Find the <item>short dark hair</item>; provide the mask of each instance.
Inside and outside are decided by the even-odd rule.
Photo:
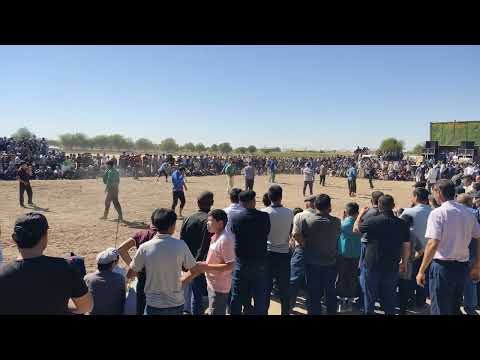
[[[385,210],[390,211],[388,210],[393,210],[394,206],[394,198],[390,195],[382,195],[378,200],[379,207],[381,204],[382,209]]]
[[[267,207],[271,205],[271,201],[268,193],[265,193],[262,198],[262,201],[265,207]]]
[[[211,211],[210,211],[208,215],[213,217],[216,221],[222,221],[224,226],[225,227],[228,221],[228,217],[226,213],[226,212],[221,209],[215,209]]]
[[[176,213],[172,210],[171,209],[161,208],[162,209],[157,209],[154,213],[153,220],[153,224],[157,230],[162,231],[166,231],[172,226],[176,223],[177,217]]]
[[[282,188],[278,185],[271,185],[268,191],[268,196],[271,202],[276,202],[281,200],[282,198],[282,192],[283,192]]]
[[[315,200],[315,208],[320,211],[324,211],[330,209],[331,207],[331,199],[329,195],[325,194],[321,194],[317,196]]]
[[[381,197],[385,194],[384,193],[380,191],[375,191],[371,193],[371,198],[373,205],[378,205],[378,202],[380,198]]]
[[[359,205],[355,202],[351,202],[346,204],[346,213],[348,216],[352,216],[358,214],[359,212]]]
[[[19,217],[16,221],[14,227],[14,231],[12,237],[15,242],[19,248],[32,248],[36,246],[40,241],[42,237],[46,234],[49,227],[47,219],[44,215],[39,213],[31,212]]]
[[[109,166],[113,166],[114,165],[114,161],[113,160],[109,160],[109,162],[108,160],[106,164]]]
[[[416,182],[413,187],[416,188],[425,188],[427,184],[426,183],[425,181],[418,181],[420,182]]]
[[[299,213],[303,212],[303,209],[298,207],[297,207],[293,209],[293,214],[294,216],[298,214]]]
[[[232,188],[229,194],[230,197],[230,201],[234,203],[238,203],[239,201],[239,195],[242,190],[238,188]]]
[[[446,200],[454,200],[455,196],[455,187],[452,181],[444,179],[441,179],[435,183],[434,188],[440,192]]]
[[[429,202],[428,201],[429,194],[428,190],[422,187],[418,187],[413,190],[413,196],[416,197],[417,200],[423,203]]]
[[[256,194],[254,191],[250,190],[246,190],[239,193],[239,201],[243,203],[245,203],[255,199],[256,195]]]
[[[198,196],[197,201],[198,204],[200,208],[209,208],[213,205],[214,201],[214,195],[212,192],[208,191],[204,191]]]
[[[115,261],[112,262],[107,264],[97,264],[97,268],[99,271],[103,271],[111,269],[111,268]]]

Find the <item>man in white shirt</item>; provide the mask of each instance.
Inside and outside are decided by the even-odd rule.
[[[313,190],[314,174],[315,176],[314,171],[311,167],[311,163],[307,162],[305,167],[302,171],[304,178],[303,195],[305,198],[305,192],[308,184],[310,192],[310,195],[313,195]]]
[[[456,315],[458,311],[458,304],[461,303],[469,259],[469,246],[471,241],[480,241],[480,226],[475,217],[468,208],[454,201],[455,195],[455,186],[450,180],[440,180],[434,185],[433,192],[435,199],[441,206],[430,213],[428,219],[425,237],[429,239],[425,251],[423,261],[416,278],[418,286],[425,286],[425,274],[427,267],[431,264],[429,277],[430,281],[431,315]],[[470,271],[470,278],[475,281],[480,280],[480,246],[478,246],[476,256]]]
[[[433,166],[428,172],[426,176],[427,184],[427,189],[430,193],[432,187],[437,181],[439,178],[439,173],[440,175],[439,169],[437,165]]]
[[[240,205],[239,200],[239,195],[242,190],[238,188],[233,188],[229,193],[231,205],[224,209],[223,209],[227,215],[228,221],[227,219],[227,224],[225,228],[225,231],[229,237],[235,240],[235,235],[232,230],[232,220],[237,216],[242,213],[245,209]]]
[[[272,185],[268,191],[268,196],[271,202],[269,207],[261,209],[261,211],[268,213],[270,218],[271,229],[267,241],[267,304],[270,304],[270,296],[273,286],[273,279],[276,278],[279,288],[281,303],[281,315],[288,315],[290,307],[289,302],[290,294],[289,290],[290,270],[289,241],[293,218],[293,212],[281,204],[282,198],[282,188],[278,185]]]
[[[466,176],[468,175],[472,176],[474,173],[474,167],[470,164],[466,167],[465,167],[464,171],[464,175]]]

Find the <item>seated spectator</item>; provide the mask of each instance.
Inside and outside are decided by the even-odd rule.
[[[65,315],[70,313],[83,314],[91,311],[93,307],[93,299],[84,281],[77,270],[70,265],[65,259],[50,257],[43,255],[48,243],[48,221],[41,213],[27,213],[16,220],[12,237],[20,254],[16,260],[0,266],[0,314],[21,315],[27,314],[58,315]]]
[[[118,273],[113,271],[119,260],[119,255],[117,250],[113,248],[109,248],[97,255],[97,271],[86,275],[84,279],[93,297],[94,303],[93,310],[89,313],[92,315],[119,315],[123,314],[126,295],[126,285],[124,276]]]

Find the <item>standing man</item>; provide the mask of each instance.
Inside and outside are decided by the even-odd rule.
[[[115,208],[118,214],[118,221],[123,222],[122,209],[118,199],[119,191],[119,187],[120,177],[118,172],[113,166],[113,162],[114,161],[110,160],[106,163],[108,167],[104,176],[103,177],[103,181],[106,186],[105,193],[106,191],[105,207],[104,214],[101,220],[105,220],[107,219],[111,202],[113,202]]]
[[[180,200],[179,219],[183,219],[182,212],[186,202],[185,197],[184,190],[187,191],[187,187],[185,183],[185,176],[184,178],[185,168],[181,167],[172,173],[172,182],[173,190],[172,192],[173,200],[171,208],[174,212],[177,205],[179,199]]]
[[[431,191],[432,186],[437,182],[438,178],[439,180],[440,173],[439,169],[437,165],[435,165],[429,170],[426,176],[427,184],[427,188],[430,193]]]
[[[322,163],[319,169],[320,184],[323,186],[325,186],[325,182],[327,173],[327,169],[328,170],[326,165]]]
[[[169,164],[168,161],[165,160],[161,165],[159,169],[158,177],[157,181],[159,181],[160,178],[163,174],[165,177],[165,181],[168,182],[168,168]]]
[[[235,235],[233,234],[232,227],[233,221],[239,214],[245,210],[239,203],[239,194],[243,191],[237,188],[233,188],[230,192],[230,197],[231,205],[224,209],[228,219],[225,230],[229,237],[233,238],[235,241]]]
[[[228,159],[223,168],[222,171],[226,176],[227,182],[227,193],[229,194],[234,185],[235,166],[234,166],[232,162],[232,158],[228,158]]]
[[[412,266],[412,281],[416,285],[415,278],[419,270],[422,263],[426,244],[427,244],[427,240],[425,236],[427,225],[427,221],[432,209],[429,205],[429,192],[424,188],[415,188],[413,191],[412,207],[405,209],[400,218],[406,220],[407,215],[411,217],[413,221],[411,228],[415,236],[416,242],[414,245],[415,254]],[[424,308],[426,304],[427,291],[422,287],[418,286],[413,286],[412,289],[415,289],[415,304],[420,310]]]
[[[266,296],[267,310],[270,303],[270,299],[274,277],[276,280],[279,288],[281,303],[281,315],[288,315],[290,308],[290,294],[289,290],[290,272],[290,262],[289,247],[290,233],[292,228],[293,212],[289,209],[282,206],[282,188],[278,185],[272,185],[267,192],[272,205],[261,210],[269,215],[271,230],[268,236],[267,245],[267,287]]]
[[[380,212],[377,216],[373,216],[365,221],[361,222],[363,216],[368,211],[368,207],[363,208],[360,213],[355,222],[353,232],[362,233],[366,233],[368,236],[364,261],[364,283],[365,297],[364,302],[366,315],[371,315],[375,314],[375,303],[379,296],[386,315],[395,315],[395,307],[396,289],[398,282],[399,272],[406,272],[406,265],[410,255],[410,238],[409,227],[405,222],[394,215],[393,210],[395,206],[393,197],[389,195],[382,195],[378,201],[378,208]]]
[[[429,216],[425,236],[428,240],[423,260],[416,278],[417,284],[425,287],[425,276],[426,270],[430,264],[429,277],[430,281],[431,315],[456,315],[458,311],[458,304],[461,303],[469,260],[469,246],[472,238],[479,242],[480,236],[480,225],[475,217],[468,208],[454,201],[455,195],[455,186],[450,180],[439,180],[433,188],[433,195],[437,203],[442,205],[432,211]],[[474,281],[480,280],[480,246],[477,246],[477,252],[470,271],[470,278]]]
[[[351,196],[351,197],[356,195],[356,188],[357,170],[355,164],[353,163],[346,173],[348,184],[349,192],[349,196]]]
[[[266,304],[267,276],[266,270],[267,266],[267,241],[271,226],[268,214],[255,208],[256,200],[255,201],[256,192],[248,190],[240,193],[239,195],[240,205],[246,209],[233,220],[232,229],[235,236],[235,251],[236,257],[233,275],[232,284],[231,315],[241,315],[243,306],[250,303],[252,295],[254,300],[253,314],[258,315],[267,315],[268,311],[268,304]]]
[[[255,170],[253,166],[251,161],[249,161],[248,164],[242,171],[245,177],[245,190],[253,190],[254,180],[255,174]]]
[[[275,179],[276,165],[275,161],[273,158],[269,158],[267,162],[267,170],[269,174],[269,182],[271,183],[275,183]]]
[[[310,195],[313,195],[313,186],[314,178],[315,174],[313,169],[311,167],[311,163],[307,162],[305,167],[302,171],[302,172],[304,176],[303,195],[305,198],[305,192],[308,184],[309,187]]]
[[[290,263],[291,270],[290,285],[290,303],[292,309],[295,305],[297,296],[301,283],[305,280],[304,248],[299,242],[295,240],[293,234],[297,233],[301,233],[301,228],[304,218],[315,214],[315,196],[310,196],[305,199],[304,203],[305,207],[304,211],[294,216],[293,222],[292,233],[291,231],[293,243],[290,247],[294,248]]]
[[[28,205],[33,205],[32,199],[33,197],[33,192],[29,181],[32,174],[32,169],[24,162],[22,162],[20,168],[17,173],[17,177],[19,181],[19,198],[20,206],[24,208],[24,193],[26,190],[28,198]]]
[[[329,196],[325,194],[321,194],[315,200],[316,213],[303,219],[301,227],[293,233],[294,239],[304,247],[305,273],[308,295],[307,310],[309,315],[321,315],[322,311],[321,300],[323,294],[325,293],[328,314],[332,315],[336,314],[336,293],[335,289],[336,271],[337,242],[341,232],[341,224],[340,219],[330,215],[331,211],[331,200]]]
[[[214,202],[214,194],[208,191],[201,193],[197,199],[198,211],[185,219],[182,225],[180,233],[180,237],[187,245],[190,251],[196,260],[202,262],[206,260],[210,244],[212,234],[209,233],[207,226],[208,214]],[[201,274],[193,279],[191,284],[192,294],[192,315],[203,315],[205,310],[202,297],[207,296],[207,288],[205,275]],[[190,302],[190,299],[185,300]]]
[[[366,170],[366,175],[369,181],[370,188],[372,189],[374,188],[373,183],[373,179],[375,175],[375,169],[372,163],[371,162],[367,165]]]

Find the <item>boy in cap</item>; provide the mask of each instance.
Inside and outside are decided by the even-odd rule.
[[[89,313],[92,315],[119,315],[123,314],[126,295],[126,289],[125,278],[120,274],[113,271],[119,260],[119,256],[118,251],[114,248],[108,248],[98,254],[96,258],[98,271],[86,275],[84,279],[94,300],[94,305],[93,310]]]
[[[42,255],[48,244],[48,222],[44,215],[37,213],[28,213],[16,219],[12,237],[19,251],[18,259],[0,267],[0,314],[21,315],[66,315],[72,313],[81,314],[89,312],[93,309],[93,300],[84,281],[77,270],[64,259]]]

